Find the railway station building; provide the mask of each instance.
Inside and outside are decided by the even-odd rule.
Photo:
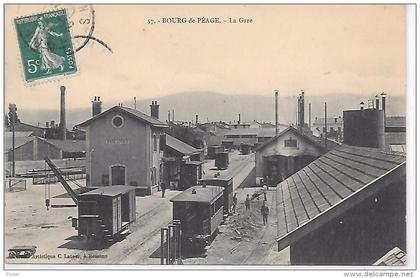
[[[160,183],[162,168],[162,161],[163,151],[160,145],[160,136],[164,134],[164,129],[167,128],[167,124],[159,121],[159,105],[153,100],[151,107],[151,116],[145,114],[137,110],[121,106],[115,106],[101,113],[78,125],[78,127],[86,129],[87,185],[93,187],[115,185],[128,185],[136,187],[136,194],[150,194],[158,189]]]

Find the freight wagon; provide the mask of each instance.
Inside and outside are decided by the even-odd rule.
[[[72,226],[78,231],[78,235],[86,237],[102,243],[112,242],[115,240],[128,233],[129,224],[136,220],[136,195],[135,191],[136,187],[131,186],[119,185],[109,186],[97,188],[87,187],[80,188],[82,193],[77,193],[72,189],[64,178],[62,173],[50,159],[46,156],[45,160],[55,175],[74,202],[78,209],[78,217],[72,218]]]
[[[76,227],[78,231],[78,235],[97,239],[100,241],[105,241],[112,242],[117,238],[127,233],[129,224],[135,221],[136,213],[136,207],[135,188],[131,186],[107,186],[109,187],[98,188],[80,195],[79,194],[78,215],[78,223]]]

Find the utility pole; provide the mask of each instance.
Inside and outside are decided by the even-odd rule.
[[[276,137],[278,134],[278,90],[275,90],[275,127]]]
[[[325,102],[324,105],[324,121],[325,135],[324,142],[325,144],[325,148],[327,148],[327,102]]]
[[[9,110],[11,121],[12,139],[12,169],[11,176],[14,177],[15,177],[15,127],[16,117],[16,113],[17,107],[16,109],[16,104],[9,104]]]
[[[309,103],[309,130],[311,130],[311,103]]]
[[[134,110],[138,110],[136,108],[136,97],[134,97]]]

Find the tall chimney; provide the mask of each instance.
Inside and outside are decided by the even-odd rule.
[[[242,123],[241,122],[241,115],[239,112],[238,117],[238,124]]]
[[[380,104],[379,95],[376,95],[375,98],[375,109],[380,110]]]
[[[157,101],[152,101],[152,104],[150,106],[151,111],[150,113],[151,117],[156,118],[154,119],[159,119],[159,103],[158,105]]]
[[[101,113],[102,107],[102,101],[101,103],[100,98],[99,96],[95,96],[93,101],[92,102],[92,117],[93,117]]]
[[[59,132],[61,141],[62,140],[66,140],[66,122],[65,99],[65,93],[66,87],[64,86],[60,86],[61,95],[60,112],[60,122],[59,126],[60,132]]]
[[[276,136],[277,136],[279,131],[278,128],[278,90],[275,90],[275,126]]]
[[[196,120],[194,121],[196,121],[196,125],[198,125],[199,121],[199,117],[197,113],[195,116]]]
[[[382,102],[382,108],[384,116],[384,126],[386,129],[386,95],[383,91],[381,94]]]
[[[327,127],[328,129],[327,122],[327,102],[325,102],[324,105],[324,124],[325,132],[325,136],[324,140],[325,148],[327,148],[327,136],[328,132]]]
[[[299,124],[301,133],[303,131],[304,123],[304,92],[302,89],[300,99],[300,107],[299,112],[300,110],[300,115],[299,119],[300,121]]]
[[[311,128],[311,103],[309,103],[309,113],[308,111],[309,116],[308,114],[309,120],[308,118],[309,122],[308,120],[309,124],[308,122],[309,128],[310,130]]]
[[[174,118],[175,112],[174,114],[174,109],[172,109],[172,122],[176,121],[175,120],[175,116]]]

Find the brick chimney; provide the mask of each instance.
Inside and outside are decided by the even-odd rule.
[[[92,102],[92,117],[93,117],[101,113],[102,111],[102,101],[100,100],[100,96],[95,96],[93,101]]]
[[[154,119],[159,119],[159,105],[157,101],[152,101],[151,105],[150,106],[150,113],[151,117],[156,118]]]

